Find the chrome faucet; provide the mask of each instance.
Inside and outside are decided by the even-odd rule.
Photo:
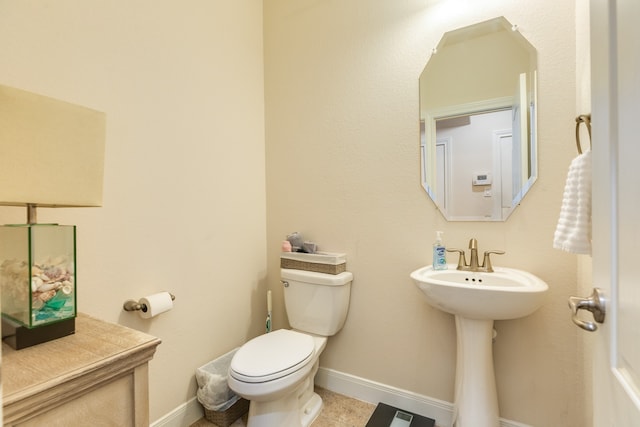
[[[470,260],[469,264],[466,263],[465,251],[461,249],[447,249],[448,252],[459,252],[459,257],[458,264],[456,269],[461,271],[484,272],[493,272],[490,256],[492,254],[504,254],[504,251],[494,250],[485,251],[484,253],[482,266],[478,263],[478,248],[477,239],[473,238],[469,240]]]

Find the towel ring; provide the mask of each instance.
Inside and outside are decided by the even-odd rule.
[[[576,119],[576,138],[577,150],[579,154],[582,154],[582,151],[580,139],[580,124],[585,123],[588,132],[589,138],[589,147],[592,148],[591,141],[591,114],[585,115],[579,115]]]

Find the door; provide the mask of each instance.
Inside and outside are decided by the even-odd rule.
[[[448,217],[448,211],[449,207],[448,203],[450,196],[449,197],[450,179],[450,157],[451,137],[447,137],[443,138],[437,138],[436,143],[436,203],[446,217]]]
[[[519,178],[518,173],[521,169],[520,164],[513,161],[513,154],[515,146],[513,142],[513,134],[511,130],[493,131],[494,147],[494,166],[493,175],[494,179],[490,190],[494,199],[494,206],[493,217],[497,220],[506,220],[514,209],[515,205],[513,202],[515,186],[518,186],[518,181],[513,180]]]
[[[640,171],[637,164],[640,160],[640,35],[640,2],[636,0],[591,0],[591,51],[593,160],[593,283],[602,290],[606,306],[606,320],[595,333],[593,387],[594,427],[611,426],[640,426],[640,276],[635,270],[640,260]]]

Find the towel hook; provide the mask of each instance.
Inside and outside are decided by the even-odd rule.
[[[582,154],[582,151],[580,139],[580,124],[585,123],[588,132],[589,138],[589,147],[592,148],[591,141],[591,117],[590,113],[585,115],[579,115],[576,119],[576,138],[577,150],[579,154]]]

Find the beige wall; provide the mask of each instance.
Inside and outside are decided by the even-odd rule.
[[[578,0],[576,4],[576,88],[577,92],[576,101],[577,110],[579,114],[591,113],[591,80],[590,31],[589,26],[590,18],[589,3]],[[584,376],[583,383],[586,396],[585,412],[592,414],[592,406],[591,393],[593,389],[592,366],[592,353],[595,343],[596,334],[578,331],[582,351]],[[592,260],[590,256],[580,255],[578,259],[578,271],[576,295],[585,297],[591,294],[593,287],[598,285],[592,281]],[[589,138],[584,126],[580,126],[581,139],[584,143],[583,150],[587,149]],[[593,424],[590,418],[584,427],[589,427]]]
[[[428,306],[407,276],[413,270],[430,262],[434,230],[444,229],[447,245],[463,246],[471,236],[479,238],[481,249],[503,249],[508,252],[494,264],[528,269],[551,285],[546,305],[537,314],[521,320],[497,323],[498,339],[494,347],[502,417],[535,425],[584,426],[583,364],[579,331],[568,321],[567,297],[576,292],[577,258],[550,248],[569,162],[574,155],[573,120],[576,114],[575,18],[573,1],[494,0],[490,2],[417,0],[402,2],[275,0],[264,2],[264,62],[262,47],[262,3],[254,0],[215,2],[88,2],[69,0],[53,3],[37,1],[0,3],[0,82],[107,112],[107,143],[104,208],[41,210],[40,220],[78,224],[79,310],[153,334],[164,340],[151,366],[151,420],[159,418],[194,396],[193,369],[261,331],[264,326],[264,295],[267,288],[274,290],[274,327],[286,326],[278,268],[279,243],[288,232],[298,230],[325,250],[346,252],[355,277],[349,316],[343,331],[331,339],[321,361],[323,366],[436,398],[452,401],[455,346],[453,318]],[[539,52],[539,181],[506,224],[446,223],[420,186],[418,147],[418,77],[443,32],[501,15],[517,25]],[[174,310],[148,322],[121,311],[121,302],[163,289],[173,290],[177,297]],[[1,208],[0,222],[23,222],[23,210]]]
[[[102,208],[68,209],[39,209],[39,221],[78,224],[78,310],[150,333],[163,340],[150,367],[150,420],[160,418],[195,395],[194,369],[259,333],[264,329],[266,281],[266,240],[262,14],[262,2],[251,0],[216,1],[96,1],[68,0],[52,2],[35,0],[0,2],[0,83],[79,104],[107,113],[107,128],[104,197]],[[150,321],[122,311],[123,301],[167,289],[176,295],[175,309]],[[0,208],[0,223],[24,222],[24,209]]]
[[[504,30],[482,36],[471,36],[462,43],[449,44],[439,48],[436,56],[431,55],[423,60],[428,63],[420,75],[421,79],[419,89],[423,92],[420,98],[422,118],[427,111],[503,97],[514,97],[518,84],[518,76],[529,71],[530,67],[529,48],[522,45],[518,39],[509,31]]]
[[[502,417],[538,426],[586,426],[588,415],[583,414],[583,365],[579,332],[569,320],[566,298],[576,292],[577,257],[551,248],[569,161],[576,155],[573,132],[576,113],[576,20],[573,1],[412,1],[399,2],[271,0],[265,3],[265,58],[268,242],[269,285],[275,292],[277,328],[284,324],[277,265],[280,240],[294,230],[317,242],[323,250],[347,252],[349,269],[355,274],[349,316],[343,330],[330,340],[321,360],[322,366],[447,401],[453,400],[455,334],[453,318],[428,306],[408,277],[412,270],[430,263],[435,230],[443,230],[447,245],[463,247],[471,236],[479,239],[480,249],[502,249],[508,252],[494,263],[529,270],[546,280],[550,287],[546,304],[535,314],[525,319],[496,323],[498,335],[494,350]],[[443,32],[501,15],[518,26],[525,37],[538,49],[539,73],[539,180],[507,223],[446,223],[420,186],[418,127],[418,77]]]

